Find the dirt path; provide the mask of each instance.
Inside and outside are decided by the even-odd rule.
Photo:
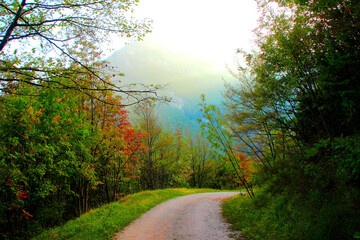
[[[135,221],[121,232],[115,235],[113,239],[116,240],[173,240],[220,240],[234,239],[229,236],[239,234],[230,231],[227,224],[222,217],[220,205],[222,200],[238,194],[233,192],[221,192],[219,193],[202,193],[185,196],[173,199],[163,203],[154,208]]]

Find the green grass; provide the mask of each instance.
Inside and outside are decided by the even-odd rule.
[[[216,190],[206,189],[170,189],[150,191],[146,191],[130,195],[119,201],[105,205],[97,209],[92,210],[76,219],[69,221],[65,225],[46,231],[31,240],[54,239],[58,239],[87,240],[110,239],[116,233],[128,225],[134,220],[140,217],[141,215],[157,205],[163,202],[173,198],[190,194],[206,192],[213,192]]]
[[[320,195],[323,199],[317,199],[315,195],[311,197],[309,193],[305,196],[293,191],[285,191],[281,193],[270,193],[262,188],[260,191],[256,193],[254,198],[250,199],[248,195],[240,196],[236,196],[226,201],[222,204],[223,214],[234,230],[240,231],[250,240],[258,239],[275,240],[305,240],[357,239],[359,234],[359,219],[357,211],[354,207],[350,207],[344,202],[343,197],[340,192],[333,194],[333,199],[328,195]]]
[[[269,199],[263,197],[259,198],[257,194],[254,199],[250,199],[248,195],[243,196],[239,195],[232,198],[224,202],[222,205],[223,214],[227,221],[232,224],[232,229],[241,232],[249,239],[291,239],[279,236],[280,232],[278,232],[279,222],[273,222],[281,220],[276,217],[277,213],[271,209],[270,211],[270,206],[264,201],[269,201]]]
[[[236,196],[226,201],[222,204],[223,214],[228,222],[232,224],[232,230],[240,231],[249,239],[265,239],[270,240],[307,239],[303,234],[309,219],[310,219],[309,212],[305,210],[301,204],[297,204],[299,200],[299,196],[295,196],[290,200],[288,196],[279,194],[271,194],[265,190],[260,189],[256,193],[254,198],[252,200],[247,194],[242,196]]]

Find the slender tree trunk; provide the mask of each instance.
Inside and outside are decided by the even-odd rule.
[[[0,52],[2,51],[5,46],[8,42],[11,35],[13,31],[17,25],[19,19],[20,19],[23,9],[26,4],[26,0],[22,0],[21,5],[19,7],[13,20],[6,32],[5,36],[4,37],[1,41],[0,44]]]
[[[82,212],[81,203],[82,197],[81,184],[81,180],[79,180],[78,187],[78,195],[79,193],[78,200],[78,216],[80,216]]]
[[[87,183],[86,186],[85,202],[85,212],[88,212],[88,202],[89,196],[88,198],[89,194],[89,183]]]
[[[106,177],[105,179],[105,190],[108,204],[109,202],[110,204],[110,196],[108,182]]]

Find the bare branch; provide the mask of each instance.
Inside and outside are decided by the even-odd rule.
[[[21,16],[22,11],[26,3],[26,0],[22,0],[21,4],[18,9],[14,18],[12,22],[8,28],[5,35],[1,41],[0,44],[0,52],[1,52],[7,43],[13,31],[17,25],[17,23]]]

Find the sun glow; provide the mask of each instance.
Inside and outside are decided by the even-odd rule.
[[[152,40],[168,48],[187,53],[210,60],[214,63],[214,67],[224,68],[226,64],[230,64],[237,48],[251,49],[253,36],[252,31],[256,26],[256,21],[259,15],[257,11],[255,0],[226,0],[222,1],[214,0],[143,0],[139,4],[134,10],[134,16],[137,18],[149,18],[153,20],[153,31],[146,36],[144,40]],[[115,50],[122,46],[120,45],[114,45]]]

